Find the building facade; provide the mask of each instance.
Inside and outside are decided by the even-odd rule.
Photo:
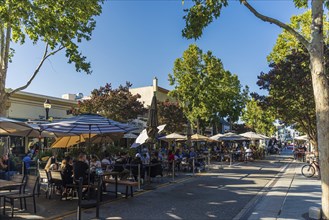
[[[49,115],[48,113],[49,118],[58,119],[71,117],[72,115],[68,114],[71,108],[77,107],[77,100],[70,100],[59,98],[43,95],[20,91],[12,95],[9,99],[9,107],[6,113],[6,117],[18,120],[24,121],[33,120],[33,121],[38,120],[45,120],[46,116],[46,111],[44,107],[44,102],[48,99],[50,104]]]

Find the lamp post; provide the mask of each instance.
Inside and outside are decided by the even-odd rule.
[[[51,108],[51,104],[49,100],[50,99],[46,99],[44,103],[44,108],[46,112],[46,116],[45,120],[48,121],[49,117],[49,109]],[[44,141],[44,147],[47,147],[47,140],[45,136]]]

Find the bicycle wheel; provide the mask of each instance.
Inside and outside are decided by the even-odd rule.
[[[313,166],[309,165],[304,165],[301,170],[303,176],[307,177],[308,178],[312,177],[313,175],[314,177],[315,172],[315,168]]]

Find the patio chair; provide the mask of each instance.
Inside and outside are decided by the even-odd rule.
[[[24,200],[24,208],[27,209],[26,203],[26,199],[28,198],[32,198],[33,200],[34,209],[34,213],[36,213],[36,205],[35,196],[37,192],[36,191],[39,179],[39,177],[37,176],[33,176],[29,175],[31,176],[27,176],[27,181],[25,187],[24,186],[20,193],[11,195],[6,195],[4,198],[3,214],[5,215],[5,207],[7,202],[11,204],[11,215],[13,218],[14,212],[15,199],[16,200]]]
[[[12,177],[12,181],[22,183],[22,185],[18,187],[14,188],[11,188],[7,190],[9,191],[0,192],[0,199],[6,197],[4,196],[10,195],[17,194],[21,192],[25,186],[26,182],[26,176],[18,174]],[[20,200],[20,206],[22,210],[22,200]],[[0,204],[1,207],[1,203]],[[0,201],[1,202],[1,199]]]
[[[50,180],[49,175],[47,171],[43,169],[40,169],[38,170],[39,174],[40,179],[39,177],[38,192],[38,198],[40,194],[40,190],[43,185],[44,187],[44,189],[46,197],[47,199],[49,196],[51,187],[50,184]]]
[[[100,178],[96,187],[97,188],[97,192],[96,195],[94,194],[96,197],[97,198],[93,198],[89,197],[88,199],[85,199],[83,196],[82,190],[84,187],[83,182],[83,178],[81,177],[78,182],[78,199],[77,218],[79,220],[81,220],[81,216],[82,210],[83,208],[87,208],[96,207],[96,219],[100,218],[99,217],[99,208],[101,199],[102,189],[102,178]]]
[[[49,179],[50,185],[49,183],[50,189],[49,198],[50,200],[51,196],[55,191],[57,188],[60,192],[60,199],[62,199],[63,186],[63,182],[62,175],[60,171],[52,171],[52,170],[48,173],[49,177]]]

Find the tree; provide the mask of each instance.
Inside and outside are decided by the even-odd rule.
[[[182,109],[177,102],[171,102],[167,100],[163,102],[158,102],[158,110],[159,124],[166,124],[165,130],[170,133],[176,132],[180,132],[184,131],[187,121]]]
[[[293,125],[297,130],[301,131],[309,136],[312,144],[317,148],[316,114],[315,111],[315,103],[312,86],[309,82],[311,81],[311,75],[309,67],[309,61],[310,63],[309,54],[300,44],[296,49],[291,51],[286,57],[277,63],[270,63],[271,70],[267,73],[261,73],[258,77],[258,85],[269,92],[268,96],[259,97],[262,102],[264,107],[269,106],[275,109],[277,118],[286,124]],[[328,49],[325,49],[325,57],[329,58]],[[326,69],[328,69],[328,64],[326,64]],[[318,155],[317,150],[316,151],[316,155]]]
[[[111,85],[107,83],[104,87],[101,87],[92,91],[90,99],[84,100],[78,103],[78,109],[75,110],[74,114],[85,113],[97,113],[102,115],[113,120],[121,122],[127,122],[130,120],[137,118],[137,116],[145,114],[148,111],[143,107],[143,103],[137,100],[141,97],[139,94],[133,95],[130,93],[129,88],[132,86],[128,81],[125,86],[120,85],[118,89],[113,89]]]
[[[254,99],[250,99],[247,103],[245,109],[243,110],[241,119],[244,121],[246,126],[250,128],[257,133],[264,134],[268,136],[272,136],[274,133],[276,129],[274,125],[275,119],[275,117],[270,108],[264,109],[260,106],[258,101]]]
[[[329,0],[312,0],[311,3],[312,16],[311,23],[311,30],[308,38],[302,35],[299,31],[288,25],[278,20],[260,13],[245,0],[239,0],[250,12],[263,21],[273,24],[285,30],[295,37],[307,50],[310,56],[310,66],[312,78],[313,92],[315,97],[316,115],[317,135],[321,168],[322,196],[322,214],[324,219],[329,219],[329,175],[327,172],[329,165],[329,87],[328,76],[325,71],[324,64],[324,41],[323,32],[324,28],[323,21],[324,7],[328,8],[329,4]],[[228,6],[228,0],[193,0],[195,4],[190,8],[185,10],[187,13],[184,17],[186,25],[183,31],[183,36],[187,38],[193,38],[198,39],[202,34],[204,28],[220,16],[221,9],[226,6]],[[308,0],[294,0],[295,6],[301,8],[301,7],[308,8]]]
[[[200,133],[200,125],[206,126],[216,118],[223,117],[232,116],[232,118],[238,118],[242,108],[243,100],[241,97],[241,84],[236,75],[232,74],[228,71],[224,70],[222,63],[218,58],[214,57],[210,51],[204,54],[200,48],[193,44],[184,52],[182,57],[177,59],[174,64],[173,73],[169,75],[170,84],[176,86],[169,94],[177,99],[184,113],[190,122],[197,126],[197,132]]]
[[[69,63],[74,63],[77,71],[83,71],[90,75],[91,69],[90,64],[78,49],[78,44],[83,40],[90,40],[93,29],[94,30],[96,23],[94,16],[100,15],[102,9],[101,6],[104,0],[81,0],[69,1],[47,0],[9,0],[7,1],[2,1],[0,7],[0,104],[0,116],[5,115],[8,98],[14,93],[25,89],[28,87],[39,72],[43,64],[47,58],[54,55],[60,51],[64,50]],[[10,90],[6,90],[6,81],[8,66],[9,62],[13,59],[14,52],[11,46],[12,42],[24,44],[26,39],[30,39],[34,45],[42,41],[45,45],[44,52],[39,64],[26,84],[18,88]]]

